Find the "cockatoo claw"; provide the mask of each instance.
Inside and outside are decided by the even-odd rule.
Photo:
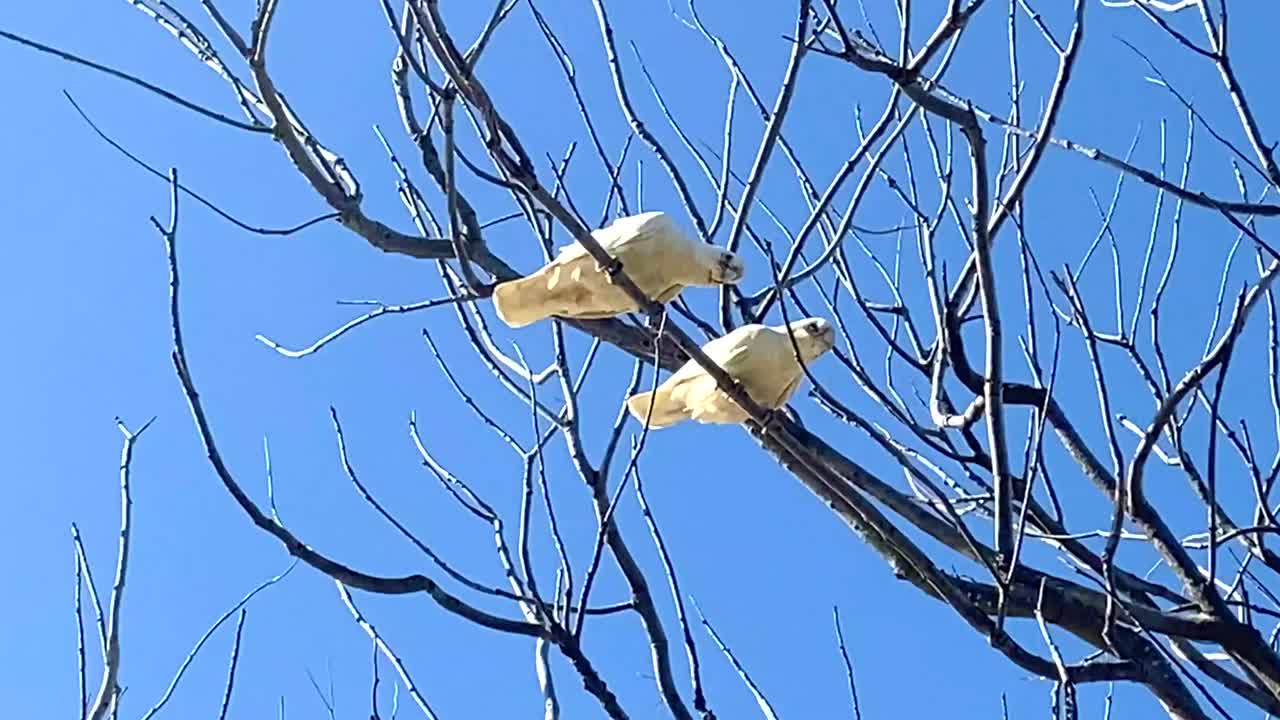
[[[655,333],[661,332],[665,323],[666,311],[666,306],[660,306],[660,312],[648,317],[647,322],[648,328]]]
[[[615,257],[611,257],[610,261],[606,264],[602,266],[598,266],[600,270],[607,274],[611,281],[615,279],[621,272],[623,268],[622,262]]]

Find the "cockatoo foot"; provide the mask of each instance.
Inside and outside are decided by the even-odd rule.
[[[611,257],[610,262],[604,265],[597,264],[597,269],[607,275],[611,284],[623,270],[623,265],[621,261],[615,257]]]
[[[650,330],[655,333],[661,332],[664,326],[666,317],[666,307],[662,305],[659,312],[647,318],[647,325]]]
[[[765,408],[761,416],[760,427],[766,432],[773,428],[781,427],[782,423],[786,417],[784,412],[780,410]]]

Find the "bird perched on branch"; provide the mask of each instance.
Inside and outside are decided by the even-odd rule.
[[[745,268],[740,258],[715,246],[699,242],[679,229],[665,212],[648,212],[618,219],[608,226],[590,233],[604,250],[621,263],[623,271],[646,296],[661,304],[671,301],[687,286],[711,286],[736,283],[744,276]],[[614,283],[607,268],[602,268],[579,242],[563,246],[553,261],[531,275],[499,284],[494,289],[492,297],[498,316],[510,327],[522,327],[552,316],[586,319],[600,319],[638,310],[638,304]]]
[[[738,382],[753,400],[768,409],[782,408],[797,389],[804,374],[804,367],[832,348],[834,344],[834,334],[831,324],[823,318],[809,318],[781,326],[744,325],[704,345],[702,351]],[[687,419],[718,424],[741,423],[749,419],[749,415],[719,388],[714,378],[691,358],[654,391],[635,394],[626,402],[629,412],[641,422],[648,422],[650,428],[663,428]]]

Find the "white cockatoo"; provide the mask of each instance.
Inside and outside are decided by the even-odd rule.
[[[711,286],[736,283],[745,273],[743,261],[734,254],[690,237],[678,228],[667,213],[649,212],[618,219],[608,226],[590,233],[604,250],[622,263],[624,273],[650,298],[662,305],[675,298],[687,286]],[[552,316],[592,319],[606,318],[637,310],[638,306],[612,279],[579,242],[563,246],[553,261],[531,275],[499,284],[494,289],[492,297],[498,316],[510,327],[522,327]]]
[[[741,385],[752,399],[767,409],[781,409],[797,389],[804,375],[804,369],[797,360],[797,349],[801,363],[808,365],[834,346],[834,332],[830,323],[823,318],[808,318],[780,326],[744,325],[704,345],[702,351]],[[642,423],[648,421],[651,428],[664,428],[688,418],[704,423],[736,424],[746,421],[749,415],[718,388],[714,378],[694,360],[689,360],[655,390],[634,395],[627,400],[628,411]]]

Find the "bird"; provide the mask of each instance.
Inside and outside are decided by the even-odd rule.
[[[623,271],[645,295],[661,305],[671,301],[687,286],[712,286],[737,283],[745,274],[744,262],[737,255],[691,238],[681,230],[667,213],[654,211],[619,218],[605,228],[590,232],[604,250],[621,263]],[[554,259],[533,274],[496,285],[491,295],[497,315],[511,328],[523,327],[553,316],[583,319],[603,319],[638,310],[639,306],[622,288],[614,284],[608,269],[600,266],[583,245],[576,241],[561,248]]]
[[[799,386],[807,366],[834,346],[834,332],[830,323],[822,318],[812,317],[777,326],[754,324],[744,325],[703,345],[703,352],[741,386],[754,401],[770,411],[783,407]],[[635,394],[627,400],[627,408],[633,416],[653,429],[664,428],[685,420],[692,420],[707,424],[737,424],[749,420],[749,415],[721,390],[712,376],[692,358],[653,391]]]

